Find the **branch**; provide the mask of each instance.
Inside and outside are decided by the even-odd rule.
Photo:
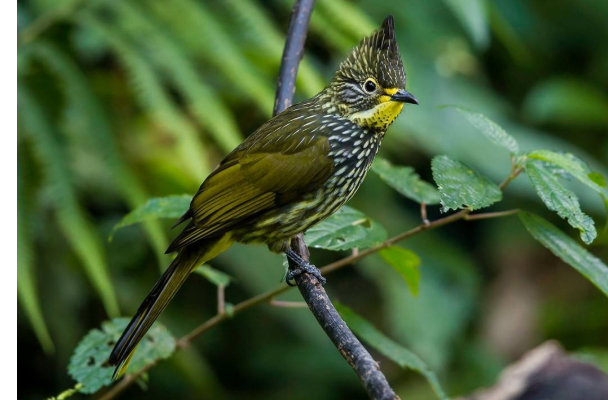
[[[379,368],[378,364],[350,330],[340,316],[317,278],[305,272],[296,278],[297,285],[309,308],[325,332],[357,374],[369,396],[373,399],[394,399],[398,398]],[[314,0],[297,0],[294,6],[288,32],[278,79],[274,111],[275,115],[291,105],[294,92],[298,66],[303,55],[303,51]],[[309,252],[303,240],[303,235],[299,234],[291,240],[291,246],[302,258],[308,261],[309,257]],[[298,267],[289,260],[289,269]]]
[[[297,0],[294,5],[288,31],[277,82],[277,87],[273,115],[276,115],[291,106],[295,89],[296,78],[299,64],[304,52],[304,44],[307,36],[308,26],[314,4],[314,0]]]

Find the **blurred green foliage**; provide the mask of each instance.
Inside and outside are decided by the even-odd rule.
[[[170,259],[163,255],[171,230],[168,220],[149,220],[117,231],[111,243],[106,240],[121,218],[153,197],[195,192],[202,180],[224,155],[270,116],[277,73],[292,0],[170,1],[34,0],[18,2],[19,48],[18,246],[20,399],[40,399],[75,386],[65,370],[79,339],[113,315],[131,315]],[[486,114],[516,138],[523,153],[537,148],[569,152],[586,161],[593,170],[607,176],[608,142],[608,47],[608,3],[589,0],[511,2],[507,0],[431,1],[316,0],[305,56],[299,71],[296,99],[309,98],[321,89],[346,53],[388,14],[394,15],[409,86],[422,105],[406,108],[385,139],[381,155],[397,165],[411,166],[426,181],[431,181],[430,159],[440,153],[462,162],[495,182],[503,181],[510,167],[506,151],[486,140],[459,113],[437,106],[454,103]],[[330,277],[328,289],[331,295],[426,361],[450,395],[462,394],[492,382],[503,365],[548,337],[561,341],[568,350],[593,354],[605,362],[608,313],[605,296],[589,282],[532,240],[516,217],[497,220],[459,223],[414,237],[404,245],[422,259],[417,297],[399,274],[374,255]],[[260,306],[208,332],[187,352],[181,352],[152,370],[147,393],[134,385],[123,398],[159,398],[338,399],[365,398],[355,376],[306,310]],[[238,279],[226,289],[227,302],[235,303],[276,286],[282,275],[281,259],[260,246],[236,246],[211,264]],[[370,174],[351,205],[386,228],[391,236],[419,224],[419,205],[400,196],[382,181],[384,173]],[[201,276],[193,276],[160,320],[179,337],[216,312],[216,287]],[[608,258],[605,208],[591,177],[581,183],[564,159],[560,167],[577,178],[565,183],[597,226],[598,236],[590,250],[600,261]],[[539,202],[529,180],[520,178],[508,188],[503,200],[488,211],[523,207],[539,214],[579,241],[575,230]],[[428,399],[436,397],[419,376],[385,360],[381,353],[375,353],[394,388],[403,398]],[[342,257],[343,253],[312,250],[317,266]],[[428,207],[430,220],[440,217],[439,206]],[[284,299],[299,300],[296,292],[285,294]],[[507,303],[514,295],[522,302]],[[546,162],[547,152],[536,157]]]

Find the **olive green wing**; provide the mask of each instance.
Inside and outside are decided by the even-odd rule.
[[[275,207],[296,202],[305,194],[315,190],[321,186],[331,174],[334,163],[326,156],[329,151],[329,143],[326,137],[307,132],[315,129],[314,124],[305,125],[306,131],[301,130],[297,134],[288,134],[302,124],[292,124],[290,132],[276,128],[269,134],[263,130],[268,124],[258,131],[226,158],[214,172],[205,181],[191,202],[191,207],[185,218],[192,218],[191,222],[169,247],[168,252],[176,251],[185,246],[204,238],[222,234],[237,227],[239,223]]]

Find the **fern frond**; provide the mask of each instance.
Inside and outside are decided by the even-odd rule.
[[[89,143],[89,147],[100,153],[109,169],[114,181],[118,184],[122,196],[131,209],[135,208],[146,202],[149,196],[129,166],[119,154],[108,120],[98,100],[92,91],[84,75],[68,56],[53,45],[45,41],[39,41],[28,46],[29,52],[46,65],[62,84],[67,100],[67,114],[72,118],[78,118],[77,130],[76,134]],[[155,251],[160,267],[164,268],[166,261],[164,253],[167,243],[167,238],[158,221],[148,221],[144,226],[145,231]]]
[[[119,315],[118,303],[116,297],[107,268],[105,256],[102,244],[85,212],[80,205],[70,179],[69,171],[65,163],[66,157],[56,139],[57,135],[39,103],[20,81],[18,85],[18,112],[22,120],[26,133],[31,137],[35,155],[44,167],[49,195],[56,213],[59,226],[71,246],[80,260],[91,282],[99,294],[109,316],[114,317]]]
[[[332,22],[343,17],[330,16],[331,22],[326,16],[315,9],[311,16],[310,24],[309,25],[310,31],[314,33],[324,40],[330,46],[341,53],[345,53],[358,43],[358,39],[351,38],[336,27],[336,25]],[[273,0],[286,11],[290,11],[293,4],[293,2],[289,0]],[[365,34],[368,35],[371,31]]]
[[[236,45],[232,36],[227,34],[223,25],[218,22],[212,11],[208,9],[203,2],[188,0],[174,0],[170,2],[162,0],[147,0],[142,3],[149,7],[158,20],[164,22],[158,26],[167,26],[174,31],[175,36],[189,53],[199,57],[216,72],[231,84],[231,91],[246,97],[268,116],[270,116],[274,100],[274,83],[261,75],[254,64],[247,59]]]
[[[183,94],[196,119],[207,129],[215,141],[225,152],[229,152],[241,142],[241,136],[233,114],[220,100],[220,96],[210,87],[203,80],[180,47],[161,27],[157,25],[144,9],[132,3],[118,1],[105,4],[117,12],[119,27],[130,36],[139,49],[144,49],[152,62],[163,70],[179,92]]]
[[[138,102],[146,114],[159,126],[176,138],[178,158],[182,164],[184,170],[191,179],[192,184],[197,184],[211,171],[206,161],[206,151],[200,141],[196,128],[187,117],[182,114],[163,87],[151,65],[144,60],[124,36],[103,20],[91,14],[83,14],[80,19],[82,26],[88,29],[94,29],[108,44],[127,73],[129,81]]]
[[[378,24],[373,23],[368,16],[364,13],[354,3],[343,0],[318,0],[316,4],[318,8],[317,11],[326,18],[331,18],[332,25],[338,28],[350,36],[351,39],[357,42],[363,37],[368,35],[375,30]],[[341,16],[338,18],[335,16]]]
[[[271,61],[273,66],[278,70],[281,60],[285,39],[285,33],[281,32],[263,9],[255,2],[251,0],[224,0],[220,4],[227,9],[234,21],[232,25],[236,28],[242,31],[243,36],[251,37],[250,43],[256,47],[258,51]],[[305,55],[299,66],[297,80],[297,89],[302,91],[306,97],[312,97],[322,90],[325,85],[325,79],[317,72],[312,64]]]
[[[45,353],[49,354],[54,352],[54,345],[44,319],[37,289],[35,272],[33,270],[34,261],[33,257],[31,231],[29,217],[32,209],[30,201],[32,194],[28,184],[29,178],[24,170],[27,166],[23,159],[22,150],[18,149],[17,195],[18,197],[17,220],[17,289],[19,301],[28,318],[38,340]]]

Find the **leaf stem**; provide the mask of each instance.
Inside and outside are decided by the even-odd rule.
[[[422,202],[421,204],[420,202],[420,213],[422,221],[425,225],[427,225],[431,222],[428,220],[427,213],[427,207],[426,203]]]
[[[514,164],[513,163],[511,172],[504,181],[500,184],[499,185],[499,189],[500,187],[501,191],[505,189],[507,185],[517,177],[523,171],[523,167]]]

